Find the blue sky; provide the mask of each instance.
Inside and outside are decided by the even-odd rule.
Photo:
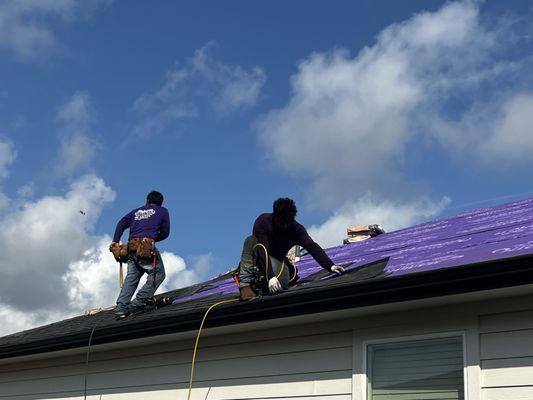
[[[531,196],[533,97],[531,1],[482,2],[402,1],[139,2],[58,0],[8,1],[0,3],[0,217],[4,225],[2,270],[9,271],[13,263],[21,263],[19,272],[35,277],[29,287],[21,287],[15,273],[9,273],[0,288],[0,319],[19,320],[6,324],[5,333],[75,314],[86,308],[111,304],[116,296],[116,266],[105,248],[120,216],[142,203],[148,190],[162,190],[172,219],[172,236],[161,245],[169,272],[165,290],[219,274],[237,263],[242,242],[257,215],[270,209],[275,197],[292,196],[299,206],[299,219],[324,246],[340,243],[347,224],[378,223],[391,230],[470,209]],[[31,249],[9,245],[14,237],[20,242],[30,241]],[[69,306],[60,305],[66,291]],[[20,251],[29,254],[20,262]],[[30,290],[34,296],[19,295]]]

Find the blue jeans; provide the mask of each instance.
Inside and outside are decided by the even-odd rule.
[[[130,252],[127,267],[127,274],[124,281],[123,286],[118,297],[117,302],[116,311],[122,312],[126,310],[143,274],[147,272],[148,276],[146,283],[138,292],[135,298],[131,303],[135,307],[143,307],[148,299],[153,297],[154,293],[166,277],[164,266],[160,254],[157,252],[157,262],[155,270],[155,285],[154,282],[154,270],[152,266],[153,260],[147,259],[138,259],[135,253]]]

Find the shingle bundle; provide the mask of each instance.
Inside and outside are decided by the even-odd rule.
[[[376,224],[369,225],[351,226],[347,228],[347,238],[343,239],[343,244],[353,243],[365,240],[379,235],[385,233],[382,227]]]

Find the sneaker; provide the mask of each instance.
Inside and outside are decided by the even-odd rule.
[[[134,315],[142,313],[146,311],[146,305],[143,304],[139,305],[135,304],[131,304],[128,309],[129,313]]]
[[[115,310],[114,312],[116,320],[120,320],[126,318],[129,314],[130,313],[126,310]]]

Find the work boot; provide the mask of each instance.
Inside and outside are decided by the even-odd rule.
[[[257,298],[256,294],[254,293],[250,287],[251,286],[244,286],[239,288],[240,292],[240,300],[243,301],[248,301],[253,300]]]

